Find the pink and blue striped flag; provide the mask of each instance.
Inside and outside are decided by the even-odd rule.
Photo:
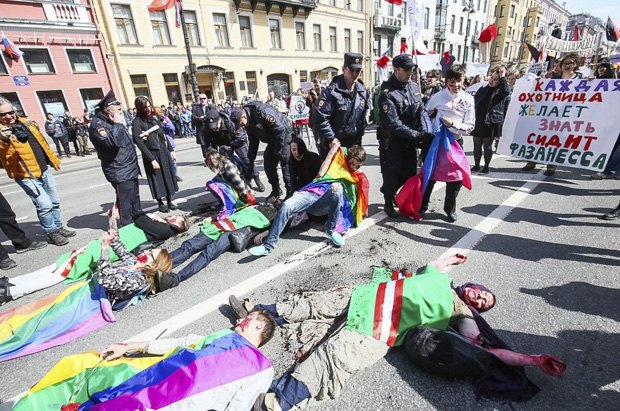
[[[462,180],[464,186],[471,190],[472,186],[471,179],[471,173],[467,159],[461,147],[447,127],[442,124],[435,132],[434,137],[421,169],[418,174],[408,179],[396,196],[396,202],[401,214],[420,220],[420,208],[425,192],[430,180],[441,181],[453,181]]]

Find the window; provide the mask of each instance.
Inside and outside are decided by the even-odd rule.
[[[11,105],[17,109],[16,111],[18,116],[25,116],[26,114],[20,101],[17,93],[13,92],[0,92],[0,97],[2,97],[8,100],[11,104]],[[1,56],[0,58],[0,62],[2,60]]]
[[[505,7],[506,6],[502,5],[500,7],[500,17],[504,17],[504,13]]]
[[[235,86],[235,80],[234,73],[232,72],[225,72],[224,79],[224,84],[226,99],[235,100],[237,100],[237,98]]]
[[[65,49],[73,72],[76,73],[92,73],[96,72],[94,61],[90,49]]]
[[[424,27],[425,29],[429,29],[429,25],[430,7],[429,9],[428,7],[424,9]]]
[[[146,96],[152,103],[150,92],[146,75],[132,75],[130,76],[135,96]]]
[[[48,49],[41,48],[43,49],[22,49],[23,53],[23,59],[27,67],[28,73],[32,74],[51,73],[56,73],[53,65],[51,59]]]
[[[329,5],[335,7],[336,5],[336,0],[329,0]]]
[[[393,3],[388,3],[388,16],[393,17],[394,15],[394,13],[395,7]]]
[[[509,46],[509,42],[506,42],[504,48],[504,58],[507,58],[508,56]]]
[[[271,42],[271,47],[275,49],[281,49],[282,47],[280,33],[280,21],[276,19],[269,19],[270,36]]]
[[[344,29],[344,52],[351,52],[351,30],[349,29]]]
[[[172,73],[166,74],[164,72],[163,77],[164,83],[166,90],[168,98],[168,102],[182,102],[181,94],[179,85],[178,76],[176,73]]]
[[[321,26],[317,24],[313,24],[313,36],[314,50],[317,51],[322,51],[321,27]]]
[[[296,38],[296,45],[298,50],[305,50],[306,48],[305,35],[305,24],[302,22],[295,22]]]
[[[381,35],[379,34],[375,34],[374,37],[374,43],[373,45],[374,49],[374,53],[376,57],[381,57]]]
[[[471,23],[471,19],[469,19],[467,20],[466,29],[466,33],[465,31],[466,36],[469,36],[470,35]]]
[[[239,16],[239,23],[241,42],[241,47],[248,48],[254,48],[253,41],[251,30],[251,21],[249,16]]]
[[[352,9],[351,8],[351,0],[344,0],[344,8],[348,10]]]
[[[154,42],[155,45],[170,45],[171,43],[170,38],[165,11],[157,11],[153,12],[149,12],[150,16],[151,23]]]
[[[486,13],[487,7],[487,0],[484,0],[484,2],[483,11],[485,11]],[[496,16],[496,13],[495,14]]]
[[[100,88],[88,88],[86,89],[80,89],[80,93],[85,109],[92,110],[94,107],[104,96],[103,90]]]
[[[363,53],[364,49],[364,32],[362,31],[358,31],[357,34],[357,50],[359,53]]]
[[[121,44],[138,44],[136,32],[130,7],[129,5],[115,4],[111,4],[117,30],[117,33]]]
[[[391,58],[393,57],[394,53],[394,46],[393,48],[394,40],[394,36],[388,36],[387,39],[387,47],[389,47],[389,49],[387,55]]]
[[[230,47],[229,39],[225,14],[218,13],[214,13],[213,16],[214,28],[218,47]]]
[[[0,75],[8,75],[9,73],[3,58],[2,53],[0,53]]]
[[[65,111],[69,109],[68,108],[64,96],[61,90],[52,90],[48,91],[37,91],[36,94],[43,109],[46,114],[51,112],[55,116],[63,116]]]
[[[198,21],[196,11],[184,10],[183,11],[185,22],[186,29],[189,38],[189,42],[191,46],[201,46],[201,41],[198,26]]]
[[[303,83],[308,81],[308,71],[306,70],[300,70],[300,83]]]
[[[461,58],[461,53],[462,47],[463,46],[459,45],[457,47],[457,59],[458,61],[462,61]]]
[[[247,91],[249,95],[253,95],[255,94],[257,89],[257,85],[256,72],[254,71],[246,71],[245,74],[246,75]]]
[[[510,8],[510,12],[509,17],[512,18],[514,17],[515,13],[515,5],[511,5]]]
[[[403,19],[403,25],[407,25],[407,17],[408,13],[407,2],[405,1],[403,1],[402,8],[402,12],[401,12]]]
[[[329,27],[329,31],[330,51],[333,52],[337,52],[337,32],[336,27]]]
[[[364,10],[364,0],[357,0],[357,11],[363,12]]]
[[[453,34],[455,29],[455,25],[456,17],[455,15],[451,15],[450,29],[450,33]]]
[[[463,27],[464,21],[464,17],[460,17],[459,24],[459,29],[458,34],[463,34]]]

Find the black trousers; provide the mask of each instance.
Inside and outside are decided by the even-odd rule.
[[[16,249],[23,249],[29,247],[32,242],[26,235],[24,231],[20,228],[16,220],[16,216],[8,202],[0,192],[0,228],[12,243]],[[8,253],[4,247],[0,244],[0,260],[8,259]]]
[[[417,154],[416,147],[410,142],[399,139],[383,139],[380,143],[379,151],[380,155],[380,167],[383,179],[383,184],[381,191],[386,199],[393,199],[397,191],[405,182],[409,178],[417,174]]]
[[[458,181],[454,182],[446,182],[446,190],[444,202],[444,211],[446,214],[450,214],[456,211],[456,199],[460,190],[462,186],[462,181]],[[435,183],[435,180],[430,180],[425,192],[420,209],[421,212],[426,212]]]
[[[280,191],[279,180],[277,169],[278,163],[280,165],[284,182],[287,192],[292,189],[289,165],[290,153],[290,148],[288,148],[282,153],[277,153],[274,144],[268,144],[264,152],[264,168],[268,181],[272,187],[272,191]]]
[[[246,144],[236,149],[235,148],[235,153],[244,165],[244,169],[242,171],[246,180],[250,180],[255,177],[259,176],[259,171],[253,166],[251,173],[250,161],[248,155],[249,148],[247,144]]]
[[[59,157],[63,156],[62,155],[62,149],[64,149],[65,156],[70,154],[69,145],[69,141],[68,137],[64,136],[66,137],[62,137],[58,138],[54,137],[51,139],[54,141],[58,154]]]
[[[483,154],[484,149],[484,166],[489,167],[493,154],[492,144],[494,139],[491,137],[483,137],[473,136],[474,148],[474,165],[479,167]]]
[[[119,211],[120,223],[120,227],[133,223],[133,216],[142,211],[141,209],[139,193],[139,187],[138,178],[118,183],[113,183],[112,186],[114,187],[116,194],[116,204]]]

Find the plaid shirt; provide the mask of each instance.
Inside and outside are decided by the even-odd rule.
[[[112,304],[118,300],[124,300],[130,298],[135,292],[147,288],[146,276],[141,271],[131,268],[137,261],[135,257],[127,251],[121,242],[118,237],[111,243],[111,247],[120,260],[111,264],[109,257],[109,248],[102,248],[101,255],[98,263],[97,272],[97,280],[104,288]]]
[[[247,188],[245,183],[241,176],[239,171],[236,165],[229,160],[227,160],[224,165],[223,169],[219,173],[222,179],[233,187],[237,192],[243,201],[245,202],[247,197],[246,194]]]

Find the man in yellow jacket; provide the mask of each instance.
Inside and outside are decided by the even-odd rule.
[[[23,118],[18,118],[11,103],[0,96],[0,159],[9,177],[15,180],[31,199],[35,206],[38,218],[42,227],[48,236],[50,243],[60,246],[68,243],[67,237],[72,237],[76,235],[75,231],[64,229],[60,213],[60,202],[51,168],[60,170],[60,161],[54,153],[35,124]]]

